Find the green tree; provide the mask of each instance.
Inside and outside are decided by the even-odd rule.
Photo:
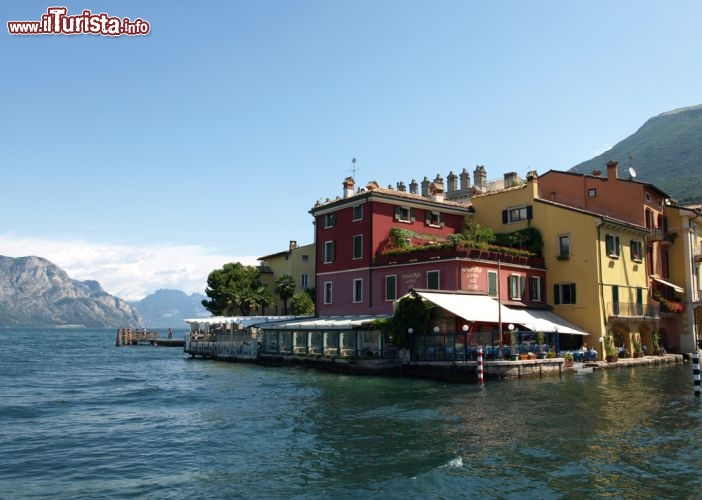
[[[425,333],[430,331],[431,319],[431,311],[434,306],[429,302],[425,301],[419,296],[409,296],[401,299],[398,303],[394,314],[392,318],[388,320],[381,320],[375,324],[382,330],[385,335],[392,335],[399,348],[409,347],[408,329],[411,328],[418,333]]]
[[[283,303],[283,315],[288,314],[288,301],[295,293],[296,286],[295,279],[289,274],[282,274],[275,282],[275,292],[280,298]]]
[[[292,296],[290,306],[290,313],[294,315],[313,315],[315,311],[315,304],[307,293],[303,292],[298,292]]]
[[[256,267],[238,263],[226,263],[221,269],[217,269],[208,274],[206,294],[209,298],[202,301],[203,306],[215,316],[224,315],[236,315],[238,311],[241,315],[248,316],[252,310],[263,309],[272,303],[272,294],[259,280],[260,272]]]

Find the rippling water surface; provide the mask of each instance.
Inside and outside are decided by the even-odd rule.
[[[484,497],[489,498],[699,498],[702,491],[702,403],[694,397],[690,365],[611,370],[589,374],[505,382],[488,381],[483,391],[475,386],[394,378],[336,376],[303,369],[276,368],[189,359],[180,348],[114,346],[115,331],[0,331],[0,498],[404,498]]]

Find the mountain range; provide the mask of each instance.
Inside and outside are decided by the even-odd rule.
[[[638,181],[653,184],[681,204],[702,203],[702,104],[663,113],[648,120],[633,134],[619,142],[609,150],[591,159],[574,166],[570,171],[585,174],[589,174],[596,169],[606,173],[605,165],[609,160],[618,161],[619,177],[626,178],[633,174]]]
[[[202,306],[202,300],[206,299],[205,295],[197,293],[189,295],[180,290],[160,289],[139,301],[128,303],[134,308],[139,311],[146,325],[156,328],[176,327],[181,328],[185,327],[184,320],[190,318],[208,317],[212,315]]]
[[[20,327],[51,328],[72,327],[101,328],[125,326],[138,327],[144,326],[142,316],[126,302],[105,292],[97,281],[78,281],[69,278],[66,272],[44,258],[33,256],[15,258],[0,256],[0,327]]]

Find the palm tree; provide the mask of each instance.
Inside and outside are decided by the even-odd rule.
[[[288,313],[287,301],[295,294],[296,284],[294,278],[289,274],[282,274],[275,282],[275,293],[279,295],[280,298],[283,303],[283,314],[287,315]]]

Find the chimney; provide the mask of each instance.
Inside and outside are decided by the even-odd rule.
[[[598,169],[594,169],[592,173],[592,176],[596,177],[600,177],[601,175],[601,171]]]
[[[415,179],[412,179],[412,180],[409,186],[409,192],[412,194],[418,194],[418,184]]]
[[[406,192],[406,186],[403,181],[401,181],[397,183],[397,190],[400,192]]]
[[[431,196],[432,200],[440,202],[444,200],[444,188],[443,177],[442,179],[438,173],[436,177],[429,187],[429,192]]]
[[[451,170],[447,176],[447,193],[449,196],[456,193],[458,190],[458,176],[453,173]]]
[[[462,194],[468,194],[470,189],[470,176],[466,169],[464,167],[462,171],[460,174],[460,190]]]
[[[479,164],[474,171],[474,184],[478,191],[483,191],[486,186],[487,188],[486,174],[485,167]]]
[[[509,172],[504,174],[504,189],[508,188],[513,187],[515,181],[517,176],[516,172]]]
[[[344,181],[342,185],[343,185],[343,198],[347,198],[353,195],[354,191],[354,187],[355,183],[352,177],[347,177]]]
[[[429,186],[430,182],[426,176],[425,176],[421,184],[421,195],[425,197],[429,196]]]
[[[289,250],[293,250],[297,248],[297,244],[296,240],[290,240],[289,246]]]
[[[607,170],[607,178],[610,179],[618,179],[618,171],[617,167],[618,163],[615,161],[611,160],[606,164]]]
[[[527,185],[531,190],[531,195],[533,199],[539,198],[538,179],[537,170],[532,170],[527,172],[526,177]]]

